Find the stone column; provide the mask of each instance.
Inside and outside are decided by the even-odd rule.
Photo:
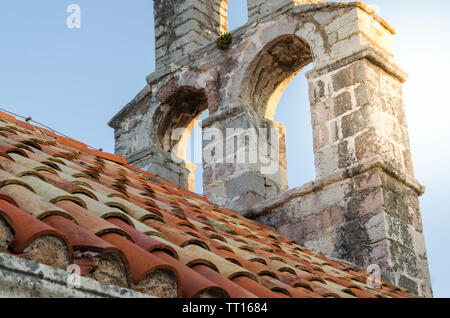
[[[226,17],[226,7],[221,6],[221,0],[210,0],[206,1],[196,0],[154,0],[155,32],[155,46],[156,68],[157,70],[169,64],[169,61],[175,60],[184,56],[198,48],[215,40],[221,31],[221,27],[224,23],[223,19],[221,15]]]
[[[246,105],[240,105],[228,109],[221,113],[211,116],[202,123],[203,129],[203,158],[204,194],[211,200],[217,204],[238,210],[245,209],[264,199],[271,198],[282,192],[286,191],[288,187],[287,180],[285,147],[284,141],[285,129],[282,125],[273,121],[260,117]]]
[[[402,84],[406,79],[406,74],[385,58],[381,52],[373,48],[368,48],[359,52],[350,59],[350,63],[342,67],[338,67],[342,62],[328,67],[325,71],[308,73],[314,140],[314,146],[317,174],[318,178],[327,176],[339,169],[346,168],[360,161],[378,158],[382,160],[400,173],[414,177],[410,152],[409,139],[402,96]],[[382,62],[384,67],[379,67]]]

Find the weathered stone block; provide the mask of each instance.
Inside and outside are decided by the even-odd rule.
[[[372,117],[374,113],[373,109],[370,105],[366,105],[343,117],[342,120],[342,129],[343,137],[345,138],[356,135],[358,133],[375,126]]]
[[[334,98],[333,103],[334,101],[334,116],[337,117],[351,110],[352,110],[353,105],[352,104],[352,98],[350,92],[345,92],[341,94]]]
[[[334,74],[332,76],[332,83],[334,91],[337,92],[342,89],[364,82],[367,77],[367,65],[365,61],[359,61],[343,68]]]
[[[264,184],[265,184],[264,179],[261,175],[251,172],[247,172],[237,177],[230,179],[226,184],[227,193],[229,198],[235,198],[240,196],[246,193],[251,191],[259,195],[262,199],[265,193]]]

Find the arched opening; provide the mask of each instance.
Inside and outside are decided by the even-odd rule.
[[[308,84],[304,74],[312,67],[312,63],[304,68],[301,72],[294,76],[284,91],[278,104],[274,119],[282,124],[286,127],[285,142],[287,166],[287,175],[289,182],[289,187],[293,188],[301,186],[310,181],[314,180],[316,176],[315,171],[313,144],[313,135],[310,122],[310,104],[308,96]]]
[[[220,6],[220,32],[225,33],[233,30],[247,23],[248,19],[248,15],[247,0],[222,0]]]
[[[165,151],[172,153],[185,161],[186,158],[189,135],[193,128],[199,116],[207,107],[207,102],[205,94],[203,90],[190,87],[180,87],[177,92],[170,97],[160,108],[160,112],[154,122],[157,122],[156,131],[158,146]]]
[[[290,187],[300,186],[315,178],[315,172],[310,107],[308,96],[308,85],[304,73],[305,69],[309,69],[313,58],[312,52],[309,46],[305,41],[294,35],[283,35],[272,41],[265,46],[250,65],[247,72],[247,76],[244,80],[241,96],[244,103],[248,105],[261,117],[271,121],[275,120],[286,127],[285,142],[286,154],[280,158],[286,161],[288,178]]]
[[[195,175],[196,167],[195,162],[189,161],[188,150],[189,140],[196,123],[199,118],[201,113],[207,109],[207,99],[204,90],[193,87],[183,86],[178,88],[176,92],[166,99],[164,103],[159,107],[153,118],[154,125],[151,130],[152,139],[156,141],[156,146],[165,153],[164,157],[165,165],[170,166],[172,171],[182,176],[183,181],[180,180],[180,185],[187,188],[192,191],[195,191]],[[180,167],[175,169],[176,165]]]
[[[200,123],[205,119],[209,117],[209,110],[207,109],[199,115],[197,120],[193,128],[188,137],[187,151],[186,158],[188,161],[196,165],[194,184],[195,184],[195,191],[199,194],[203,194],[203,164],[202,159],[203,155],[202,150],[203,150],[202,129]]]
[[[307,65],[312,62],[312,54],[309,45],[303,40],[293,35],[283,35],[268,43],[261,51],[250,65],[246,74],[248,74],[244,81],[241,97],[244,102],[249,105],[262,117],[270,120],[274,118],[275,113],[277,106],[284,91],[293,78]]]

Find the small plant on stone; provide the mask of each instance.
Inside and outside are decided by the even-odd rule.
[[[218,48],[224,51],[228,50],[231,44],[232,44],[233,38],[231,34],[227,32],[222,34],[218,37],[217,42]]]

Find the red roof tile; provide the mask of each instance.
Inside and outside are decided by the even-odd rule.
[[[85,144],[18,120],[0,111],[0,222],[0,238],[13,236],[0,241],[0,250],[60,268],[73,262],[81,267],[81,274],[105,284],[114,284],[162,297],[321,297],[413,297],[408,291],[385,283],[377,290],[366,284],[368,274],[345,262],[331,259],[298,245],[291,239],[267,229],[265,225],[246,219],[230,209],[219,209],[206,198],[182,189],[152,174],[128,165],[124,158],[88,148]],[[38,239],[56,237],[59,241],[49,240],[34,244]]]

